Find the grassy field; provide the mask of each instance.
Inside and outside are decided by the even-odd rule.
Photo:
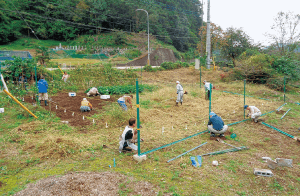
[[[230,126],[224,142],[237,146],[247,146],[249,150],[211,156],[204,156],[202,165],[199,169],[191,166],[190,156],[200,155],[210,152],[232,148],[209,138],[208,132],[171,146],[151,153],[147,155],[147,160],[139,164],[132,159],[132,154],[119,154],[118,149],[118,138],[130,117],[136,117],[136,108],[131,109],[127,112],[122,111],[118,105],[113,103],[103,108],[102,112],[86,120],[96,119],[96,123],[88,127],[73,127],[62,123],[55,115],[44,109],[27,104],[25,105],[40,118],[36,121],[4,94],[0,92],[0,107],[5,107],[5,113],[1,114],[0,137],[0,195],[11,195],[25,188],[28,183],[32,183],[49,176],[60,176],[73,171],[94,171],[99,172],[108,171],[120,173],[133,177],[138,180],[148,181],[160,190],[159,195],[300,195],[300,162],[299,151],[300,143],[276,131],[261,124],[257,124],[249,121]],[[204,87],[200,88],[200,81],[199,72],[190,67],[170,71],[148,72],[143,72],[142,83],[157,86],[156,91],[140,93],[140,117],[142,126],[141,137],[146,140],[140,144],[142,152],[149,150],[206,130],[206,125],[208,120],[209,102],[204,99]],[[221,92],[228,91],[239,93],[243,93],[243,81],[227,83],[220,82],[221,71],[203,71],[202,81],[207,80],[212,82],[216,88],[212,93],[212,102],[211,109],[223,118],[225,123],[230,124],[244,119],[243,112],[244,96],[237,95]],[[274,91],[262,85],[247,84],[247,95],[255,97],[246,97],[246,105],[256,105],[264,113],[275,110],[283,104],[283,93]],[[300,106],[289,102],[282,110],[286,111],[291,108],[290,112],[280,121],[282,114],[271,113],[263,117],[265,122],[296,137],[300,137],[299,127]],[[253,175],[253,168],[269,169],[267,165],[261,158],[266,156],[274,158],[282,158],[293,159],[293,167],[279,167],[273,170],[274,177],[260,177]],[[183,106],[175,107],[176,93],[176,83],[178,79],[189,94],[184,96]],[[205,142],[209,143],[167,164],[168,160]],[[291,100],[300,102],[298,91],[293,91],[286,94]],[[96,73],[89,75],[87,71],[82,74],[92,80]],[[78,92],[84,90],[87,86],[83,85],[77,87]],[[123,187],[124,195],[131,195],[130,191]],[[212,166],[212,160],[218,160],[219,166]],[[229,138],[231,133],[237,134],[236,139]],[[116,167],[110,167],[116,158]],[[103,148],[104,143],[109,148]]]

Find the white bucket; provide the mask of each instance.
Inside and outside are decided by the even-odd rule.
[[[0,113],[4,113],[4,108],[0,108]]]
[[[102,95],[101,94],[100,99],[110,99],[110,95]]]

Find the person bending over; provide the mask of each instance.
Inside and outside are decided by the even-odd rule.
[[[96,87],[92,87],[87,94],[88,98],[90,96],[96,96],[101,94],[99,93],[97,88]]]
[[[249,110],[249,112],[247,116],[249,117],[256,123],[258,122],[258,118],[261,116],[261,112],[257,107],[253,106],[250,106],[246,105],[245,104],[244,109]]]
[[[211,135],[211,137],[215,137],[215,134],[220,134],[220,137],[223,137],[225,132],[227,131],[228,127],[227,125],[224,125],[224,123],[222,119],[213,112],[210,112],[210,118],[208,124],[208,130],[210,131]]]
[[[86,100],[88,99],[84,98],[83,99],[81,102],[81,107],[80,108],[81,112],[91,111],[92,110],[92,106],[90,102]]]

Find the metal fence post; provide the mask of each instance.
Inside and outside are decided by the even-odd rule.
[[[35,79],[37,91],[36,98],[36,104],[39,105],[38,96],[38,91],[37,78],[37,68],[35,64]]]
[[[286,79],[284,75],[284,102],[285,104],[286,94],[285,96],[286,88]]]
[[[246,83],[246,79],[244,79],[244,105],[243,108],[246,104],[245,103],[245,93]],[[244,110],[244,120],[245,118],[245,108]]]
[[[138,79],[136,79],[136,102],[137,106],[136,104],[137,108],[137,132],[138,136],[137,134],[138,146],[138,155],[140,156],[141,151],[140,150],[140,122],[139,107],[139,92]]]
[[[210,89],[209,102],[209,114],[211,111],[211,101],[212,89],[212,85],[210,82]],[[209,118],[210,120],[210,115]]]

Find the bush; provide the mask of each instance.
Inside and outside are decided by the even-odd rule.
[[[284,56],[282,57],[274,57],[275,60],[274,61],[271,66],[277,73],[287,75],[289,80],[294,80],[292,81],[300,80],[300,62],[296,60]]]
[[[266,83],[266,87],[267,86],[272,89],[279,91],[283,91],[284,89],[284,78],[282,77],[278,78],[269,78]]]
[[[183,62],[178,61],[174,63],[172,62],[165,62],[161,64],[161,67],[166,70],[170,70],[179,68],[184,67],[188,67],[191,65],[187,64],[189,63]]]
[[[135,49],[133,50],[129,50],[125,52],[125,56],[130,59],[133,59],[138,57],[142,54],[140,50]]]
[[[145,66],[144,66],[143,70],[147,72],[152,72],[153,71],[153,67],[152,69],[151,65],[147,65]]]
[[[136,93],[136,86],[134,85],[122,85],[118,86],[101,86],[97,88],[100,94],[105,95],[110,94],[129,94]],[[155,88],[155,86],[145,85],[139,85],[139,91],[140,93],[144,91],[153,91]],[[89,87],[89,89],[84,92],[87,93],[90,89]]]

